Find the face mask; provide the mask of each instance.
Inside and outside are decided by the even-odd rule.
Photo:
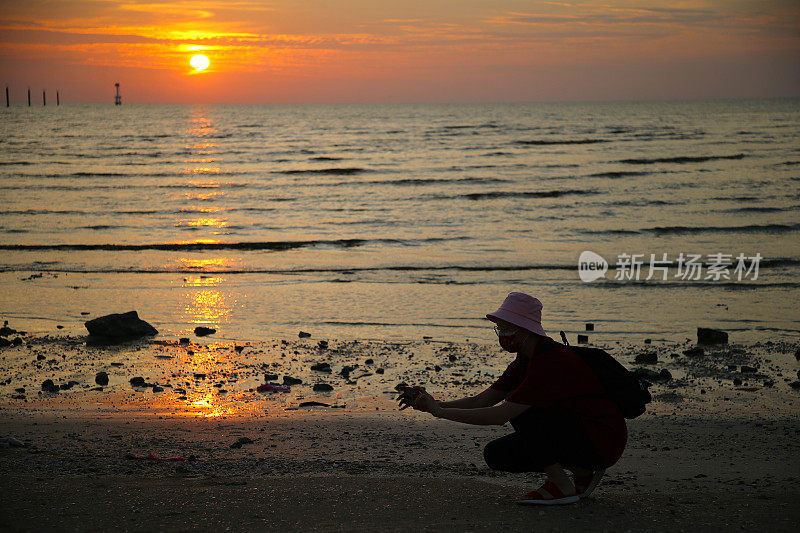
[[[518,351],[519,347],[519,344],[517,340],[517,334],[510,336],[502,336],[498,338],[500,346],[506,351],[514,353]]]

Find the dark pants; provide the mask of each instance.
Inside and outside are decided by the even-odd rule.
[[[488,443],[484,449],[484,458],[490,469],[511,472],[541,472],[547,466],[558,463],[565,467],[580,467],[590,470],[606,468],[594,448],[582,422],[575,412],[561,408],[540,408],[532,407],[511,421],[515,432]]]

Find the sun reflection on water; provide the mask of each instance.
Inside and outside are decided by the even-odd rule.
[[[204,289],[192,292],[189,296],[190,300],[184,308],[185,316],[192,322],[199,325],[216,325],[222,322],[227,322],[231,312],[231,307],[227,297],[218,291],[211,289]]]
[[[222,270],[231,270],[236,268],[241,260],[227,257],[203,258],[204,259],[196,258],[181,257],[173,260],[179,263],[181,269],[196,271],[203,271],[214,272]],[[218,278],[220,283],[226,281],[222,278]],[[204,241],[196,241],[199,242],[206,242]]]
[[[175,223],[175,227],[190,226],[194,227],[205,226],[209,226],[213,227],[222,228],[228,225],[228,220],[224,219],[214,218],[203,217],[195,219],[182,219]]]

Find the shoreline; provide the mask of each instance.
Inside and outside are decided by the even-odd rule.
[[[453,398],[477,392],[489,385],[511,359],[492,345],[426,341],[330,341],[324,349],[313,339],[244,344],[194,340],[189,344],[153,339],[114,347],[88,347],[81,338],[27,338],[22,346],[3,348],[5,385],[0,386],[0,439],[16,438],[24,447],[0,440],[0,480],[7,489],[0,526],[7,531],[58,530],[262,530],[278,526],[290,530],[353,531],[545,529],[676,531],[702,528],[796,530],[800,524],[800,475],[797,408],[800,392],[789,386],[797,369],[794,344],[780,342],[707,346],[702,357],[683,354],[694,344],[655,343],[618,346],[612,352],[627,366],[672,373],[669,381],[654,381],[647,413],[629,422],[629,442],[621,461],[609,470],[592,498],[559,509],[516,506],[515,499],[542,483],[541,475],[492,472],[483,464],[482,446],[511,431],[510,427],[472,426],[432,418],[428,413],[397,410],[392,387],[400,381],[425,384],[436,397]],[[303,379],[287,393],[259,393],[253,390],[267,372]],[[79,383],[53,394],[36,389],[44,377],[63,384],[74,378]],[[100,391],[93,382],[95,372],[106,369],[111,381]],[[137,375],[165,390],[132,386],[127,380]],[[656,364],[633,364],[638,356],[656,353]],[[330,362],[331,373],[310,371],[311,363]],[[335,407],[298,407],[303,401],[321,401]],[[334,391],[313,392],[312,384],[325,381]],[[12,399],[15,388],[25,388],[25,399]],[[343,376],[341,370],[349,365],[359,365]]]
[[[10,414],[30,412],[65,413],[71,417],[89,414],[103,416],[116,414],[232,418],[256,416],[262,412],[288,416],[304,402],[313,401],[326,404],[330,411],[392,413],[396,408],[394,386],[401,382],[423,385],[436,397],[453,398],[475,394],[490,386],[514,358],[494,345],[429,339],[424,341],[285,339],[245,343],[220,341],[208,336],[183,342],[148,338],[123,344],[104,346],[86,345],[86,337],[27,336],[16,346],[1,348],[0,407]],[[656,340],[646,344],[596,343],[650,382],[654,402],[647,407],[653,413],[679,412],[691,415],[716,415],[779,417],[795,411],[800,395],[796,344],[784,341],[702,346]],[[288,391],[259,392],[257,388],[267,382],[290,385]],[[107,383],[95,383],[98,372],[107,374]],[[50,380],[55,391],[44,391],[45,380]]]

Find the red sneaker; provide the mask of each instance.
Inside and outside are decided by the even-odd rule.
[[[567,504],[576,502],[580,499],[578,495],[574,495],[566,496],[552,481],[547,481],[540,488],[528,493],[516,503],[522,504],[551,505]]]
[[[574,475],[574,482],[577,495],[582,498],[589,496],[598,485],[606,470],[599,470],[588,476],[582,476]]]

